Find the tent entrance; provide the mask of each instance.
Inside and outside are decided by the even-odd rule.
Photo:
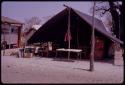
[[[73,13],[72,12],[71,10],[71,18],[70,25],[71,39],[70,44],[71,42],[70,46],[71,44],[70,48],[73,49],[82,49],[83,50],[83,54],[81,55],[85,58],[88,58],[90,50],[91,45],[90,47],[91,33],[91,26],[83,20],[78,16]],[[60,44],[60,48],[68,48],[68,41],[65,41],[66,30],[63,35],[64,38],[61,40],[59,44]],[[74,54],[75,53],[71,53],[71,58]]]

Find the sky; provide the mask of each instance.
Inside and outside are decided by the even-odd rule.
[[[28,1],[30,2],[23,1],[25,2],[21,1],[5,1],[3,2],[2,3],[2,10],[1,8],[2,14],[1,12],[2,16],[10,17],[9,18],[15,19],[19,21],[24,22],[26,18],[27,19],[28,19],[35,16],[39,17],[42,20],[44,20],[44,17],[51,16],[53,16],[58,13],[64,9],[66,8],[62,5],[64,4],[69,6],[82,12],[87,14],[92,15],[90,12],[90,8],[93,6],[93,2],[91,1],[67,1],[69,2],[63,1],[45,1],[47,2],[43,1]]]

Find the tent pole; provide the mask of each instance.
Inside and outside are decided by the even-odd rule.
[[[94,54],[95,42],[95,34],[94,36],[95,32],[94,29],[95,23],[94,19],[95,9],[95,0],[94,2],[93,11],[92,24],[92,29],[91,42],[91,47],[90,60],[90,71],[94,71]]]
[[[70,35],[70,8],[68,8],[69,15],[68,18],[68,49],[70,49],[70,40],[71,36]],[[68,61],[70,58],[70,51],[68,51]]]
[[[11,33],[12,28],[10,23],[9,34],[9,43],[10,41],[9,45],[9,49],[11,49],[11,37],[12,31]]]
[[[72,9],[64,4],[63,6],[67,7],[68,9],[68,49],[70,49],[70,40],[71,36],[70,33],[71,35],[70,30],[70,10]],[[68,51],[68,61],[70,58],[70,51]]]
[[[78,28],[77,30],[77,48],[79,48],[79,39],[78,32]]]

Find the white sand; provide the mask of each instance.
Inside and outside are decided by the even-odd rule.
[[[107,63],[95,62],[95,68],[94,72],[86,71],[89,70],[89,61],[79,61],[71,62],[57,61],[53,61],[53,59],[49,58],[41,58],[37,57],[31,58],[17,58],[13,56],[2,56],[1,60],[2,60],[1,74],[2,82],[5,83],[122,83],[123,81],[123,66],[115,66],[109,63]]]

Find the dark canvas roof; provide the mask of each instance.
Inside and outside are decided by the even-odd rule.
[[[110,33],[107,32],[101,20],[100,20],[96,18],[95,19],[95,29],[105,35],[107,38],[112,39],[112,40],[120,43],[123,44],[123,42],[110,34]],[[74,9],[75,12],[83,19],[92,26],[92,16],[87,15],[79,11]]]
[[[28,41],[30,43],[34,43],[42,41],[48,41],[52,39],[57,39],[52,37],[54,36],[57,37],[56,33],[57,34],[59,35],[57,36],[60,36],[62,31],[62,29],[58,29],[61,27],[66,25],[65,24],[67,25],[67,19],[66,21],[62,18],[65,18],[65,16],[68,20],[68,12],[67,8],[65,9],[64,10],[60,12],[45,23],[40,29],[36,31],[33,35]],[[100,20],[96,18],[95,19],[95,30],[96,30],[105,36],[109,39],[119,43],[123,44],[123,42],[110,34],[107,32],[101,20]],[[72,13],[73,12],[78,16],[85,21],[91,26],[92,26],[92,16],[87,15],[75,9],[71,9]],[[45,32],[49,29],[52,31],[48,33],[49,32]],[[62,20],[62,22],[60,25],[59,21],[60,21]],[[50,35],[49,37],[46,35]],[[59,32],[60,30],[60,34]]]
[[[8,17],[2,16],[1,18],[2,22],[6,22],[14,24],[24,24],[22,22],[12,19]]]

